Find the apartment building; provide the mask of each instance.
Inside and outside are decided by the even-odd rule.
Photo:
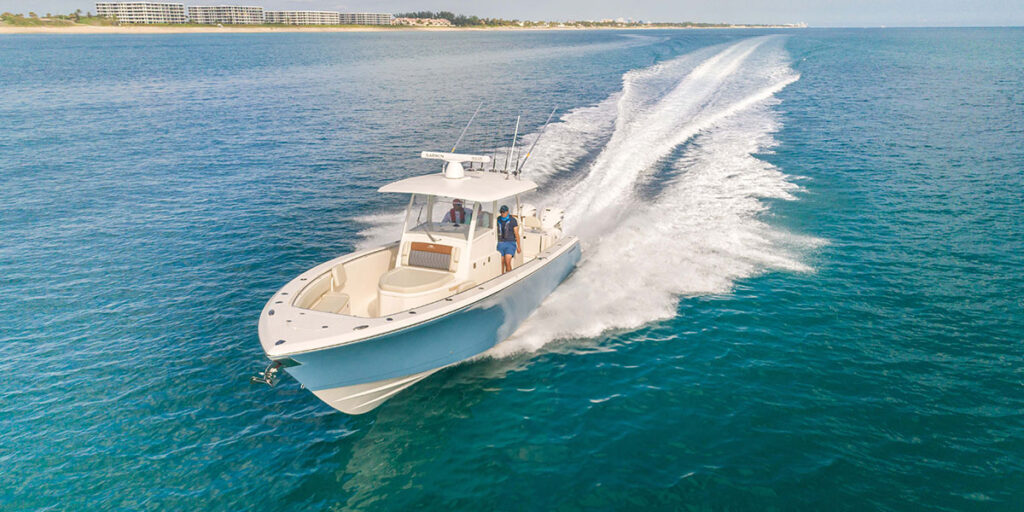
[[[264,23],[264,11],[262,7],[246,6],[237,6],[222,5],[218,6],[189,6],[188,9],[190,22],[198,24],[248,24],[252,25]]]
[[[129,24],[181,24],[187,21],[184,4],[177,3],[128,2],[96,2],[97,15],[105,17],[115,17],[120,23]]]
[[[340,17],[340,13],[336,12],[320,11],[265,11],[265,23],[272,24],[305,25],[336,25],[341,24]]]
[[[392,25],[392,15],[389,13],[340,13],[340,24],[365,25]]]
[[[189,6],[187,18],[184,5],[175,3],[133,2],[96,2],[97,15],[116,18],[119,22],[126,24],[181,24],[189,22],[199,24],[243,24],[252,25],[265,24],[312,25],[392,25],[392,15],[388,13],[341,13],[333,11],[264,11],[264,7],[223,5],[211,6]]]

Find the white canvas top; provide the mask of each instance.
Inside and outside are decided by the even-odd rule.
[[[504,173],[481,171],[471,171],[467,170],[463,179],[451,179],[440,173],[409,178],[388,184],[380,188],[378,192],[391,193],[405,193],[444,196],[479,202],[488,202],[495,201],[534,190],[538,185],[530,180],[511,178],[507,178]]]

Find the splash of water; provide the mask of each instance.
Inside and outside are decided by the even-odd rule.
[[[736,281],[768,270],[811,271],[798,257],[805,249],[822,243],[818,240],[788,233],[763,221],[767,198],[792,200],[799,187],[779,169],[751,155],[771,148],[780,123],[771,107],[776,103],[775,94],[799,78],[789,66],[780,38],[752,38],[732,45],[695,53],[655,66],[625,74],[622,92],[596,107],[614,109],[614,121],[587,129],[576,125],[579,119],[563,118],[562,133],[587,132],[591,137],[610,126],[611,134],[588,168],[573,180],[553,184],[556,191],[537,203],[567,205],[566,231],[580,235],[585,254],[578,269],[513,336],[487,353],[494,357],[535,350],[554,339],[593,337],[611,329],[629,329],[676,315],[679,297],[728,292]],[[536,156],[543,162],[533,171],[540,182],[555,173],[571,139],[553,137],[544,143],[556,146]]]
[[[574,109],[548,128],[530,163],[529,175],[549,193],[530,202],[540,205],[557,204],[566,208],[565,231],[580,236],[585,254],[576,272],[560,286],[514,335],[484,355],[494,357],[535,350],[555,339],[594,337],[610,329],[630,329],[675,315],[680,297],[728,292],[736,281],[772,270],[804,272],[812,270],[799,260],[803,251],[823,243],[818,239],[790,234],[763,221],[767,199],[793,200],[799,188],[788,175],[752,154],[769,150],[776,143],[772,135],[779,127],[775,94],[800,78],[790,67],[780,36],[750,38],[730,45],[707,48],[623,76],[623,89],[596,105]],[[371,226],[363,232],[365,248],[392,236],[401,216],[362,218]]]

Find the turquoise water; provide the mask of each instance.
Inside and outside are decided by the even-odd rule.
[[[0,36],[0,351],[0,508],[5,510],[290,509],[1024,510],[1024,274],[1024,29],[921,30],[702,31],[111,36]],[[287,377],[274,389],[249,385],[247,377],[264,365],[254,323],[272,291],[308,267],[392,235],[401,199],[375,194],[390,179],[435,170],[417,151],[450,145],[480,100],[486,105],[460,148],[490,150],[505,143],[518,112],[534,134],[554,104],[561,109],[525,173],[544,187],[536,202],[567,204],[567,224],[583,239],[585,258],[576,272],[515,335],[486,356],[435,374],[366,415],[351,417],[333,411]]]

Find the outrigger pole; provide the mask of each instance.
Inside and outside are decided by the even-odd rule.
[[[513,151],[514,150],[518,133],[518,129],[520,122],[521,116],[517,116],[514,134],[511,147],[509,149],[506,159],[504,171],[508,177],[508,165],[511,159]]]
[[[463,129],[455,143],[454,143],[452,148],[451,153],[454,153],[457,146],[463,137],[479,111],[483,104],[483,101],[481,101],[465,127]]]
[[[537,137],[533,142],[522,162],[515,171],[515,175],[518,177],[521,173],[523,168],[528,160],[538,142],[544,133],[557,108],[555,106],[543,126]]]

